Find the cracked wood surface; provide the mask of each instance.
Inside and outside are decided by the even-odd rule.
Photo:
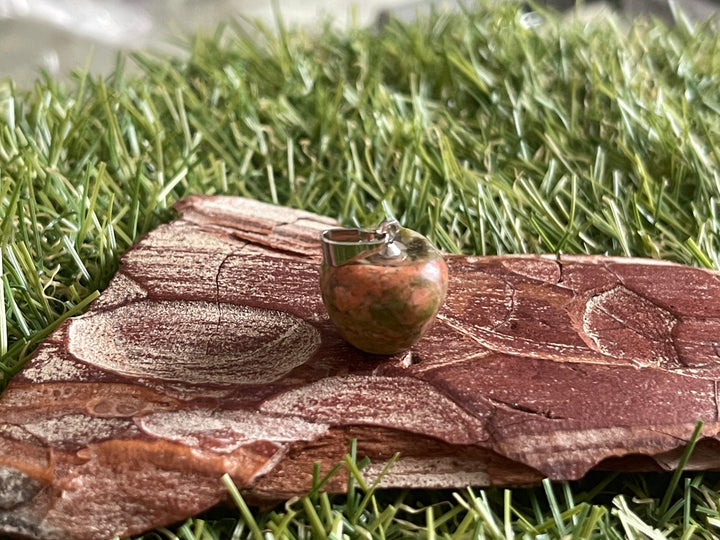
[[[62,325],[46,340],[0,398],[0,532],[38,538],[100,539],[137,533],[199,513],[226,498],[220,477],[228,472],[250,501],[273,501],[304,493],[310,486],[314,461],[327,470],[342,458],[352,438],[372,461],[368,475],[377,474],[395,451],[402,457],[382,481],[384,486],[424,488],[528,484],[546,477],[556,480],[577,479],[592,469],[657,470],[673,468],[698,420],[706,422],[689,467],[719,468],[720,274],[658,261],[580,256],[446,257],[450,272],[448,298],[431,333],[409,351],[389,357],[371,357],[341,341],[325,314],[318,287],[319,232],[335,222],[312,214],[231,197],[190,197],[176,205],[183,217],[150,233],[125,255],[119,273],[86,314]],[[344,474],[329,483],[329,490],[343,490]]]

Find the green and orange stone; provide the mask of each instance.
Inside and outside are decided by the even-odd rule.
[[[375,230],[352,228],[335,228],[324,231],[321,236],[323,255],[320,276],[320,283],[323,301],[330,317],[342,337],[355,347],[371,354],[392,354],[408,348],[420,339],[432,324],[445,298],[448,280],[448,270],[440,252],[422,235],[402,227],[394,220],[386,220]]]

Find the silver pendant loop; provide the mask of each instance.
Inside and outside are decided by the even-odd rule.
[[[396,219],[385,219],[376,230],[369,230],[357,228],[334,228],[323,231],[321,235],[322,252],[325,263],[331,266],[339,266],[350,262],[359,261],[375,255],[385,258],[398,257],[402,252],[400,248],[393,243],[400,230],[400,226]]]

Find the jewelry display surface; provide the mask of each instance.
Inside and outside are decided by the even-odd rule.
[[[411,348],[386,356],[367,354],[346,343],[328,317],[320,292],[321,233],[338,224],[329,218],[240,198],[192,196],[177,204],[181,217],[154,230],[127,252],[111,285],[83,316],[65,322],[42,344],[0,398],[0,532],[34,538],[98,539],[135,534],[193,516],[227,498],[221,475],[228,473],[249,502],[276,501],[303,494],[310,488],[315,461],[325,473],[340,460],[355,439],[359,455],[371,458],[368,475],[378,474],[396,451],[401,456],[382,479],[382,486],[430,489],[533,484],[544,478],[572,481],[592,470],[668,470],[675,466],[699,420],[705,425],[687,468],[720,468],[720,273],[660,261],[592,256],[519,255],[488,257],[444,256],[448,271],[447,297],[432,328]],[[343,491],[344,475],[335,476],[325,489]]]

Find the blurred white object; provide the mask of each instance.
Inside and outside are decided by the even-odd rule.
[[[98,42],[122,47],[127,46],[137,46],[139,40],[143,43],[153,28],[153,20],[151,15],[138,1],[85,0],[0,0],[0,18],[9,19],[22,19],[52,26]]]
[[[73,70],[87,66],[94,75],[112,73],[118,51],[150,48],[175,54],[179,52],[172,47],[170,37],[203,29],[214,29],[217,24],[237,17],[262,20],[272,28],[277,14],[273,12],[273,2],[266,0],[0,0],[0,80],[8,78],[25,87],[37,77],[40,68],[57,78],[64,78]],[[312,24],[328,15],[341,25],[351,23],[366,24],[372,21],[380,11],[417,0],[275,0],[280,16],[288,26]]]

